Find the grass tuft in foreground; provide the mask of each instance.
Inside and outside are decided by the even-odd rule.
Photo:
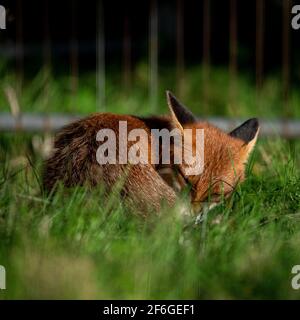
[[[68,193],[61,189],[51,201],[40,193],[39,175],[41,171],[41,158],[30,149],[31,137],[23,138],[4,134],[1,138],[0,199],[0,260],[7,270],[7,291],[0,291],[0,298],[117,298],[121,299],[222,298],[299,298],[300,292],[291,289],[291,266],[300,263],[300,201],[299,142],[289,145],[282,141],[260,141],[248,167],[248,179],[238,189],[231,200],[214,209],[200,226],[184,222],[178,218],[176,208],[161,215],[145,221],[126,211],[115,197],[106,201],[99,190],[90,193],[81,187]]]

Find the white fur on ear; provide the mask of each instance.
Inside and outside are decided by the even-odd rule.
[[[252,151],[257,141],[258,136],[260,129],[259,127],[256,133],[254,138],[249,142],[248,141],[247,147],[250,153]]]
[[[244,163],[246,164],[248,160],[250,155],[254,148],[256,144],[259,132],[259,127],[254,137],[251,141],[246,144],[244,144],[242,148],[243,150],[242,156],[243,160]]]
[[[178,120],[173,110],[170,106],[169,104],[169,107],[171,112],[172,120],[176,128],[178,128],[183,134],[183,128],[182,126]]]

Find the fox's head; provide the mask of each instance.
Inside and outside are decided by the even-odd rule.
[[[189,166],[185,163],[177,165],[177,179],[183,187],[188,184],[191,189],[191,201],[194,212],[199,212],[205,207],[212,207],[221,201],[221,200],[230,196],[239,182],[243,181],[245,177],[245,166],[250,154],[254,147],[256,142],[259,130],[258,120],[254,118],[245,122],[230,133],[226,133],[210,124],[206,122],[199,121],[196,117],[169,92],[167,92],[167,97],[168,105],[170,109],[172,122],[175,128],[179,129],[184,138],[187,130],[183,129],[192,129],[193,134],[191,139],[193,151],[195,151],[195,137],[194,133],[195,129],[204,129],[204,160],[202,173],[193,175],[187,175],[186,170]]]

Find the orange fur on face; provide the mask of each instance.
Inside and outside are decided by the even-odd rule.
[[[209,199],[214,202],[223,196],[229,196],[234,189],[237,183],[244,180],[245,165],[251,151],[255,144],[253,142],[250,146],[240,139],[232,137],[226,133],[206,122],[200,122],[184,126],[184,129],[204,129],[204,171],[198,176],[185,177],[191,182],[192,188],[191,199],[192,197],[192,202],[203,202]],[[195,144],[193,144],[193,148],[195,149]]]
[[[171,111],[171,117],[174,126],[180,129],[183,135],[185,129],[193,129],[192,149],[194,153],[196,149],[195,137],[197,129],[204,129],[204,169],[201,174],[193,176],[185,176],[183,179],[191,185],[191,201],[196,211],[201,207],[201,203],[206,202],[217,203],[223,198],[229,197],[234,190],[238,182],[242,182],[245,178],[245,166],[250,154],[254,147],[258,136],[259,128],[257,119],[251,119],[246,122],[229,134],[221,130],[206,122],[198,121],[188,109],[184,106],[169,92],[167,92],[168,105]],[[183,164],[180,171],[184,172],[185,163]]]

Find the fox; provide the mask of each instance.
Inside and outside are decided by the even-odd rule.
[[[183,190],[188,190],[188,201],[193,215],[197,216],[205,209],[213,207],[232,195],[238,184],[245,180],[245,170],[248,159],[255,146],[259,131],[259,123],[257,118],[251,118],[232,131],[227,133],[206,121],[200,120],[169,91],[166,91],[167,102],[170,113],[166,115],[150,116],[146,117],[131,115],[122,115],[111,113],[96,113],[67,125],[57,133],[54,143],[54,149],[51,155],[45,162],[43,174],[43,185],[46,192],[54,192],[60,183],[67,188],[78,186],[86,186],[91,189],[101,185],[108,196],[121,179],[123,181],[120,190],[120,198],[146,216],[150,212],[159,213],[164,206],[173,207],[178,201]],[[172,156],[169,164],[162,163],[161,158],[164,145],[159,146],[157,155],[160,160],[156,163],[110,163],[100,164],[97,160],[97,150],[101,144],[96,138],[100,129],[110,129],[119,137],[119,121],[126,121],[129,130],[138,129],[143,129],[146,133],[147,138],[145,144],[141,146],[150,150],[149,154],[154,153],[151,138],[151,130],[174,129],[184,138],[187,128],[192,131],[191,149],[195,150],[195,129],[202,129],[204,133],[203,144],[204,155],[202,172],[195,174],[185,174],[190,165],[184,162],[176,164]],[[171,140],[170,154],[175,155],[175,143]],[[129,142],[126,151],[132,146],[133,142]],[[116,149],[121,148],[116,144]]]

